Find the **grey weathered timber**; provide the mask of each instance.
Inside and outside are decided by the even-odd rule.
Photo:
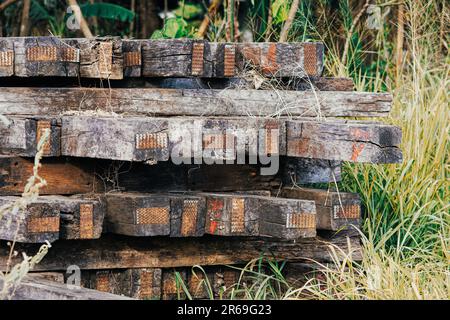
[[[284,184],[288,186],[302,184],[336,182],[341,181],[341,162],[339,161],[316,159],[285,157],[281,158],[281,178]]]
[[[281,189],[279,196],[283,197],[310,200],[314,201],[316,205],[317,229],[322,230],[338,231],[344,229],[350,229],[353,227],[359,228],[361,221],[361,201],[359,195],[354,193],[339,192],[327,190],[311,189],[295,187],[296,188],[286,188]]]
[[[255,69],[265,76],[288,77],[296,77],[321,76],[323,69],[324,44],[320,43],[236,43],[236,63],[238,72],[245,72],[246,69]]]
[[[220,237],[176,238],[163,238],[153,237],[147,238],[104,235],[98,240],[79,241],[75,240],[59,241],[53,243],[51,249],[40,263],[35,266],[35,271],[66,271],[68,266],[77,265],[83,270],[121,269],[128,268],[167,268],[200,265],[222,265],[245,264],[257,257],[263,256],[286,261],[304,261],[310,259],[321,262],[332,262],[333,258],[329,251],[329,246],[333,244],[348,253],[348,240],[352,249],[351,255],[356,262],[361,259],[361,247],[359,238],[338,235],[332,238],[302,238],[295,241],[278,241],[274,239],[268,241],[239,237],[226,238]],[[10,248],[5,241],[0,243],[0,270],[5,270],[8,263],[9,252]],[[15,249],[19,252],[24,252],[30,256],[35,254],[39,246],[33,245],[17,244]],[[21,262],[21,256],[13,257],[11,264]]]
[[[98,291],[79,287],[78,288],[74,287],[69,288],[66,284],[48,280],[39,275],[29,274],[18,285],[10,288],[7,292],[11,293],[7,296],[13,300],[132,300],[131,298]],[[3,286],[2,280],[0,280],[0,287]]]
[[[37,151],[38,144],[46,129],[50,131],[49,136],[46,142],[43,146],[43,156],[47,157],[60,155],[60,123],[55,119],[31,119],[15,117],[13,118],[8,118],[8,123],[0,122],[0,156],[34,156]]]
[[[54,158],[45,158],[40,161],[39,175],[46,181],[46,185],[39,190],[39,195],[68,195],[90,193],[100,192],[104,191],[104,185],[99,181],[99,177],[95,175],[95,165],[86,160],[82,159]],[[28,180],[33,174],[34,158],[8,157],[4,158],[0,157],[0,195],[21,195]]]
[[[284,121],[278,121],[274,119],[254,118],[245,119],[213,118],[145,118],[131,117],[127,118],[115,117],[79,117],[71,116],[62,118],[62,130],[61,139],[62,143],[61,154],[67,156],[98,158],[129,161],[146,161],[151,160],[166,161],[170,158],[178,164],[185,160],[193,158],[202,159],[208,163],[220,161],[233,161],[241,159],[247,154],[258,156],[258,148],[265,155],[281,155],[286,153]]]
[[[3,77],[9,77],[13,75],[14,73],[14,44],[12,39],[4,38],[0,38],[0,78]]]
[[[165,194],[111,193],[106,196],[107,202],[107,207],[106,224],[108,232],[132,236],[158,236],[169,235],[173,237],[180,237],[201,236],[204,234],[205,216],[205,200],[200,197],[185,195]]]
[[[80,38],[76,39],[63,39],[64,43],[68,45],[79,49],[80,56],[79,73],[80,77],[89,78],[95,78],[115,80],[123,79],[124,66],[122,44],[122,40],[117,37],[99,37],[101,38],[85,39]]]
[[[318,122],[305,120],[307,121],[287,121],[287,155],[293,157],[316,158],[330,160],[335,160],[356,162],[379,163],[397,163],[402,161],[402,154],[399,146],[401,142],[401,129],[395,126],[378,123],[351,121],[322,121]]]
[[[206,197],[206,203],[207,207],[205,232],[213,235],[230,236],[255,236],[270,237],[282,239],[294,239],[312,237],[316,236],[315,205],[312,201],[292,199],[284,199],[254,195],[250,195],[242,193],[236,194],[226,194],[200,193],[199,195]]]
[[[42,243],[46,241],[52,242],[58,239],[96,239],[101,236],[103,224],[104,214],[105,214],[103,205],[99,199],[95,197],[81,197],[41,196],[27,205],[25,210],[16,209],[13,207],[6,211],[0,222],[0,238],[6,240],[14,240],[25,243]],[[15,204],[19,202],[19,197],[8,196],[0,197],[0,206]]]
[[[119,269],[94,271],[84,270],[81,273],[81,285],[86,288],[93,289],[102,292],[129,297],[134,299],[153,300],[161,298],[162,270],[158,268],[140,268],[138,269]]]
[[[24,37],[22,38],[12,38],[14,43],[14,75],[20,77],[77,77],[79,74],[80,50],[66,43],[59,38],[55,37]]]
[[[323,68],[323,44],[317,43],[211,43],[199,40],[179,39],[172,40],[140,40],[142,47],[142,54],[143,76],[148,77],[188,77],[192,76],[210,78],[224,78],[242,75],[249,70],[255,70],[265,76],[292,77],[321,76]]]
[[[38,115],[55,116],[70,112],[75,113],[86,111],[103,111],[129,115],[174,116],[180,115],[191,116],[245,116],[264,117],[273,116],[314,117],[320,116],[329,117],[386,117],[391,109],[392,95],[385,93],[376,93],[333,91],[321,91],[315,92],[309,91],[225,89],[227,90],[134,88],[127,89],[73,88],[0,88],[0,109],[3,115],[20,115],[33,116]]]

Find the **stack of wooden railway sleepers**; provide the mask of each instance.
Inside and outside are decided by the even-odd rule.
[[[34,269],[40,276],[61,274],[61,282],[72,280],[78,274],[81,285],[88,288],[140,299],[167,299],[185,297],[180,280],[200,299],[209,296],[197,287],[208,277],[215,295],[237,283],[240,272],[227,266],[241,266],[260,256],[301,264],[311,260],[326,263],[332,261],[329,246],[334,245],[351,252],[356,260],[361,256],[357,229],[361,220],[361,202],[357,194],[340,192],[334,187],[341,178],[341,162],[377,164],[401,162],[401,129],[376,121],[348,119],[384,117],[389,114],[392,98],[390,94],[355,92],[350,79],[322,77],[324,49],[321,43],[213,43],[196,40],[123,40],[118,38],[64,39],[53,37],[26,38],[0,38],[0,148],[0,205],[11,205],[20,199],[29,177],[33,175],[34,159],[39,149],[43,154],[39,174],[46,182],[37,199],[27,200],[26,209],[6,213],[0,222],[0,271],[21,260],[21,255],[10,257],[10,242],[15,241],[14,251],[34,255],[43,242],[52,242],[49,252]],[[328,190],[310,189],[304,185],[329,184]],[[204,266],[206,273],[190,272],[194,265]]]

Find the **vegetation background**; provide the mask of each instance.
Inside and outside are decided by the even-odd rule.
[[[360,192],[366,209],[363,230],[363,262],[352,261],[349,253],[330,248],[337,258],[333,265],[321,265],[314,275],[304,281],[292,283],[283,276],[284,263],[257,259],[243,269],[240,281],[223,293],[226,298],[274,299],[291,298],[348,299],[450,299],[450,265],[449,244],[450,238],[449,135],[450,131],[449,86],[450,61],[448,44],[450,23],[449,4],[444,0],[316,0],[237,0],[163,1],[125,0],[121,1],[29,0],[1,0],[0,5],[0,36],[53,35],[62,36],[117,35],[126,38],[204,38],[215,41],[323,41],[326,46],[326,74],[330,76],[348,76],[354,79],[358,91],[392,92],[394,96],[393,109],[389,119],[384,120],[402,127],[404,162],[400,165],[364,165],[346,164],[342,181],[337,186],[340,191]],[[67,6],[79,4],[83,17],[79,30],[70,30],[71,14]],[[251,287],[244,279],[253,279]],[[187,291],[186,287],[180,282],[180,289]],[[195,267],[195,272],[202,272],[201,267]],[[342,263],[338,255],[347,257]]]

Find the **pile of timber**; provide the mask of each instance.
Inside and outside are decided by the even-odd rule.
[[[401,129],[376,121],[348,120],[355,117],[376,118],[387,116],[391,108],[392,95],[383,93],[354,92],[351,79],[322,78],[324,47],[321,43],[213,43],[196,40],[123,40],[118,38],[64,39],[53,37],[0,38],[0,113],[7,121],[0,121],[0,206],[13,206],[20,198],[33,171],[34,161],[42,136],[50,133],[41,150],[43,154],[39,174],[46,182],[37,199],[27,203],[26,209],[6,213],[0,222],[0,270],[6,271],[11,264],[21,261],[20,255],[10,259],[10,241],[17,242],[14,249],[32,256],[45,241],[53,243],[49,253],[34,269],[40,275],[32,275],[18,292],[17,298],[35,298],[41,289],[43,297],[75,298],[73,294],[62,292],[63,285],[44,285],[46,277],[69,283],[74,266],[81,271],[79,282],[83,287],[139,299],[169,299],[186,297],[179,284],[181,278],[195,298],[207,298],[233,286],[239,280],[239,272],[225,265],[243,266],[254,258],[263,257],[297,263],[313,260],[325,263],[333,260],[328,246],[334,245],[352,253],[355,260],[360,258],[358,232],[362,210],[359,195],[331,190],[311,189],[304,185],[327,183],[332,186],[341,179],[341,162],[380,164],[401,162]],[[284,90],[259,88],[248,76],[256,74],[268,82],[275,80]],[[86,298],[112,298],[82,291]],[[205,266],[206,273],[192,272],[192,266]],[[201,285],[207,277],[213,290],[206,290]]]

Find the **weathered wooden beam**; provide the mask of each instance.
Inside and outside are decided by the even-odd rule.
[[[281,177],[283,184],[289,186],[293,185],[317,183],[325,183],[341,181],[341,162],[339,161],[315,159],[301,158],[283,157],[281,160]]]
[[[99,37],[101,38],[85,39],[64,39],[63,41],[68,47],[77,48],[79,51],[79,73],[80,77],[90,78],[111,79],[109,80],[123,79],[124,65],[124,59],[122,47],[122,40],[117,37]]]
[[[205,232],[209,234],[225,236],[253,236],[272,237],[280,239],[294,239],[312,237],[316,236],[315,202],[291,199],[283,199],[277,198],[243,194],[222,194],[202,193],[199,194],[206,197],[206,204],[207,208]]]
[[[96,290],[100,292],[105,292],[116,295],[124,296],[136,299],[150,300],[161,299],[162,270],[157,268],[140,268],[138,269],[120,269],[96,271],[83,270],[81,273],[81,284],[83,287]]]
[[[40,195],[68,195],[100,192],[104,190],[103,184],[100,183],[99,179],[95,174],[95,167],[89,161],[80,159],[56,158],[46,158],[41,161],[41,165],[39,169],[39,175],[46,181],[46,185],[39,190]],[[0,195],[21,195],[28,180],[33,174],[34,159],[17,157],[9,158],[0,158]]]
[[[316,215],[317,229],[324,230],[336,231],[344,229],[350,229],[353,227],[359,228],[361,221],[361,201],[359,195],[354,193],[340,192],[325,190],[301,188],[295,187],[297,188],[283,188],[278,196],[290,198],[310,200],[314,201],[316,205]]]
[[[0,78],[3,77],[8,77],[13,76],[14,72],[14,44],[12,39],[4,38],[0,38]]]
[[[143,118],[131,117],[127,118],[115,117],[77,117],[71,116],[62,118],[61,153],[66,156],[83,157],[130,161],[168,161],[169,157],[178,164],[188,161],[192,158],[202,159],[207,163],[212,163],[218,161],[245,161],[246,154],[256,157],[260,155],[269,155],[273,156],[285,154],[285,132],[284,121],[278,121],[274,119],[254,118],[245,119],[213,118]]]
[[[131,298],[126,297],[84,288],[68,287],[66,284],[48,280],[39,275],[29,274],[22,280],[19,285],[13,287],[7,292],[10,292],[9,297],[13,300],[131,300]],[[4,286],[1,279],[0,278],[0,287]]]
[[[271,116],[316,117],[320,115],[326,117],[386,117],[391,109],[392,95],[385,93],[374,93],[335,91],[323,91],[251,90],[167,89],[147,88],[117,89],[83,88],[0,88],[0,109],[5,116],[14,115],[34,116],[38,115],[55,116],[70,112],[77,114],[87,111],[103,111],[129,115],[174,116],[180,115],[191,116],[243,116],[266,117]]]
[[[287,121],[287,155],[293,157],[316,158],[330,160],[376,163],[397,163],[402,161],[402,154],[399,146],[401,142],[401,129],[395,126],[387,125],[380,123],[375,123],[352,121],[307,121]]]
[[[43,243],[46,241],[53,242],[59,239],[96,239],[101,236],[104,216],[104,209],[102,203],[96,198],[81,197],[79,198],[71,198],[59,196],[44,196],[38,198],[30,203],[25,210],[10,209],[3,216],[0,223],[0,239],[28,243]],[[15,204],[21,198],[17,197],[4,196],[0,198],[0,206]]]
[[[181,196],[164,194],[138,194],[128,193],[126,194],[109,194],[106,196],[107,202],[107,207],[106,224],[108,232],[119,234],[134,236],[158,236],[169,235],[176,237],[201,236],[204,234],[205,216],[205,200],[199,197],[185,195]]]
[[[43,147],[43,154],[45,157],[56,156],[60,155],[60,134],[61,130],[59,121],[56,119],[38,119],[16,118],[8,118],[9,123],[0,122],[0,156],[34,156],[37,152],[37,147],[40,140],[46,130],[50,130],[50,135]]]
[[[66,271],[68,266],[75,265],[87,270],[135,268],[167,268],[200,265],[222,265],[245,264],[255,258],[262,256],[288,261],[304,261],[308,259],[323,262],[331,262],[333,258],[329,251],[329,245],[335,245],[348,253],[350,243],[352,251],[351,255],[357,261],[361,259],[361,247],[359,238],[355,237],[349,238],[349,243],[346,236],[336,236],[330,239],[324,238],[305,238],[294,241],[257,240],[239,237],[227,238],[219,237],[181,238],[147,238],[104,235],[99,239],[82,241],[72,240],[54,242],[51,249],[40,263],[34,267],[36,271]],[[8,264],[9,250],[6,241],[0,243],[0,270],[5,270]],[[30,256],[36,253],[39,247],[35,245],[16,244],[16,251],[26,253]],[[12,264],[20,262],[20,256],[12,258]]]
[[[25,37],[23,38],[12,38],[14,45],[14,75],[20,77],[49,77],[53,76],[60,77],[77,77],[79,74],[80,52],[78,48],[71,46],[60,39],[56,37]]]

